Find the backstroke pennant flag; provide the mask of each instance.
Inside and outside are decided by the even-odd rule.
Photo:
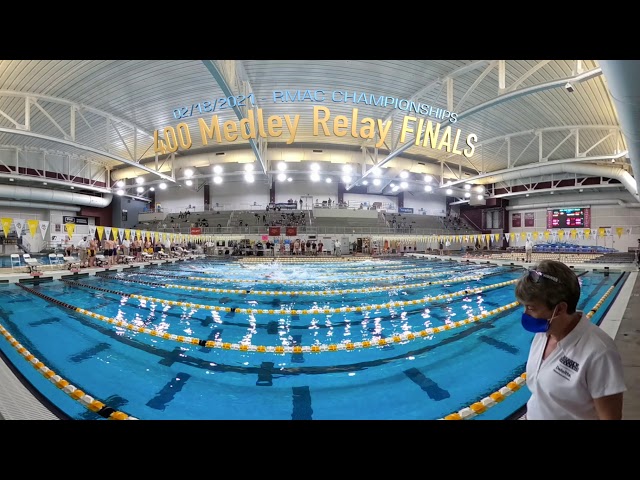
[[[23,218],[14,218],[14,223],[16,230],[16,234],[19,236],[23,235],[22,234],[23,228],[25,225],[25,219]]]
[[[101,242],[103,238],[104,228],[103,226],[96,226],[96,227],[98,234],[98,238]]]
[[[31,237],[34,238],[38,229],[38,225],[39,221],[35,219],[28,219],[27,222],[28,227],[29,231]]]
[[[105,225],[104,230],[105,236],[105,240],[110,240],[111,233],[112,229],[112,227],[106,227]]]
[[[73,235],[75,231],[75,223],[65,223],[65,228],[69,238],[73,238]]]
[[[96,227],[95,225],[90,225],[89,228],[89,235],[91,240],[95,239]]]
[[[50,223],[50,221],[47,221],[41,220],[39,223],[40,230],[43,240],[45,240],[45,236]]]
[[[13,219],[4,217],[0,219],[2,224],[3,232],[4,230],[5,237],[8,237],[11,225],[12,225]]]

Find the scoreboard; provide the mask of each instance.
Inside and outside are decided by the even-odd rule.
[[[553,229],[580,228],[590,228],[590,207],[578,207],[574,208],[563,208],[547,209],[547,229]]]

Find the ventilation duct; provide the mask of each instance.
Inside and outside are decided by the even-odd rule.
[[[516,210],[537,209],[555,208],[564,207],[571,207],[611,205],[631,206],[636,204],[629,204],[617,199],[597,199],[595,200],[569,201],[563,202],[542,203],[524,204],[504,207],[508,211]],[[636,205],[640,206],[640,202]]]
[[[113,197],[113,194],[105,194],[101,197],[50,189],[25,187],[21,186],[0,185],[0,199],[9,199],[46,202],[44,208],[52,208],[52,204],[67,204],[103,208],[110,205]]]
[[[600,66],[612,100],[617,112],[619,123],[625,139],[633,172],[640,172],[640,84],[638,80],[640,76],[640,61],[634,60],[598,60]]]
[[[613,166],[605,166],[591,165],[580,163],[562,163],[560,160],[552,163],[541,166],[537,164],[529,168],[518,170],[503,171],[497,174],[488,176],[475,180],[471,179],[474,183],[485,184],[493,184],[501,181],[526,179],[559,173],[569,173],[588,176],[603,177],[617,179],[631,194],[639,202],[636,179],[621,167]]]
[[[82,208],[80,207],[69,205],[58,205],[46,203],[29,202],[19,201],[8,201],[0,200],[0,206],[5,207],[13,207],[23,209],[27,208],[46,209],[62,210],[67,211],[79,212]]]

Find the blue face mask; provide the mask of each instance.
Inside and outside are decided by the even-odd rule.
[[[521,321],[523,328],[528,331],[535,333],[547,332],[549,328],[551,322],[555,315],[556,311],[554,307],[554,311],[550,319],[540,319],[532,316],[526,313],[526,311],[522,314]]]

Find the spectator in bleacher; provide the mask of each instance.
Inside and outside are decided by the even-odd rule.
[[[635,259],[636,267],[640,268],[640,239],[638,239],[638,244],[635,253]]]

